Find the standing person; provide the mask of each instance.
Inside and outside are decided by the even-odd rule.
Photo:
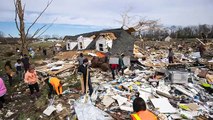
[[[169,48],[168,59],[169,63],[174,63],[174,54],[172,48]]]
[[[18,78],[19,81],[22,81],[23,77],[23,65],[21,61],[21,59],[18,59],[16,63],[15,64],[16,71]]]
[[[142,98],[138,97],[134,99],[133,104],[133,109],[135,113],[133,114],[131,114],[131,119],[134,120],[157,120],[157,116],[155,115],[151,112],[146,109],[146,104],[144,100]]]
[[[25,78],[24,79],[25,83],[27,83],[30,90],[31,95],[32,97],[34,93],[34,89],[35,89],[37,93],[36,92],[36,96],[38,96],[39,90],[39,86],[37,82],[38,81],[38,77],[36,71],[35,72],[35,67],[32,65],[30,65],[28,70],[25,74]]]
[[[60,80],[53,74],[51,74],[51,77],[45,81],[48,85],[49,86],[49,90],[48,97],[50,99],[52,94],[55,93],[60,96],[59,97],[63,96],[62,95],[62,84]]]
[[[14,73],[12,69],[11,62],[9,61],[7,61],[5,65],[5,70],[9,80],[9,85],[12,86],[12,80],[13,82],[12,78],[14,75]]]
[[[181,53],[183,49],[183,46],[180,44],[178,45],[178,49]]]
[[[202,38],[204,43],[207,43],[207,37],[203,32],[201,35],[201,39]]]
[[[3,103],[5,102],[4,95],[6,94],[7,90],[5,86],[4,81],[3,82],[2,78],[0,78],[0,109],[4,108],[3,107]]]
[[[117,73],[118,64],[111,64],[110,66],[112,74],[113,81],[114,79],[115,81],[115,76]]]
[[[200,54],[201,57],[205,56],[204,55],[205,50],[206,50],[204,45],[200,43],[200,45],[198,47]]]
[[[25,72],[27,72],[27,70],[28,70],[30,65],[29,60],[29,58],[25,53],[24,56],[21,60],[23,64]]]
[[[80,52],[80,54],[77,58],[79,65],[79,66],[83,64],[83,60],[85,59],[82,52],[81,54]]]
[[[125,55],[124,56],[123,52],[119,58],[119,72],[121,69],[121,73],[123,76],[125,67],[123,59]]]
[[[83,81],[84,91],[81,92],[86,93],[86,89],[87,91],[86,87],[87,83],[85,82],[88,80],[89,94],[91,96],[93,92],[92,83],[91,82],[89,68],[88,66],[90,65],[88,65],[89,63],[87,58],[86,57],[83,61],[83,64],[79,66],[78,72],[79,72],[83,74]],[[88,76],[87,74],[88,72]]]
[[[47,56],[47,51],[44,47],[43,49],[43,55],[46,56]]]
[[[52,51],[53,49],[53,55],[57,54],[56,53],[56,49],[54,45]]]

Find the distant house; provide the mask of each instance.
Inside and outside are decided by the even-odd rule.
[[[168,35],[165,39],[166,42],[170,42],[172,38],[169,36]]]
[[[96,50],[102,52],[109,52],[109,51],[112,47],[113,44],[113,40],[117,39],[116,38],[114,34],[112,33],[100,33],[100,34],[96,41]]]

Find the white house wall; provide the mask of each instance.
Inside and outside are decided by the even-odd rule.
[[[80,36],[77,40],[78,42],[78,50],[82,50],[86,49],[88,46],[93,40],[93,39]],[[80,43],[82,43],[82,49],[80,47]]]
[[[72,50],[76,47],[74,46],[77,46],[78,42],[67,42],[66,45],[66,50]]]
[[[106,40],[105,38],[101,38],[97,40],[96,43],[96,50],[99,51],[100,51],[99,44],[103,44],[103,51],[101,52],[108,52],[107,46],[110,46],[108,47],[112,48],[112,40]]]

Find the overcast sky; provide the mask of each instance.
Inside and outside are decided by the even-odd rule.
[[[92,30],[97,28],[98,29],[116,27],[121,26],[117,20],[121,20],[121,14],[127,9],[131,8],[130,15],[136,15],[145,17],[148,19],[160,19],[160,22],[165,25],[180,25],[184,26],[188,25],[207,24],[213,24],[213,0],[54,0],[51,5],[39,20],[38,23],[50,23],[57,18],[56,23],[58,26],[62,24],[64,25],[77,26],[88,27]],[[30,23],[34,20],[47,4],[48,0],[22,0],[26,5],[25,21]],[[0,0],[0,21],[1,23],[0,30],[7,30],[2,26],[5,26],[4,23],[7,24],[14,22],[14,7],[13,0]]]

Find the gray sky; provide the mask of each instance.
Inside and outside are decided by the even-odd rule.
[[[52,22],[56,17],[57,19],[56,23],[65,24],[89,25],[104,26],[116,26],[120,24],[116,20],[121,19],[120,14],[129,8],[132,8],[130,14],[132,14],[147,17],[147,19],[160,19],[161,23],[168,25],[185,25],[208,24],[213,24],[213,0],[54,0],[53,2],[46,12],[41,18],[38,22],[41,23],[48,23]],[[26,22],[32,22],[39,13],[46,5],[48,0],[22,0],[26,5],[26,13],[25,17]],[[14,9],[13,0],[1,0],[0,9],[0,22],[14,21]]]

